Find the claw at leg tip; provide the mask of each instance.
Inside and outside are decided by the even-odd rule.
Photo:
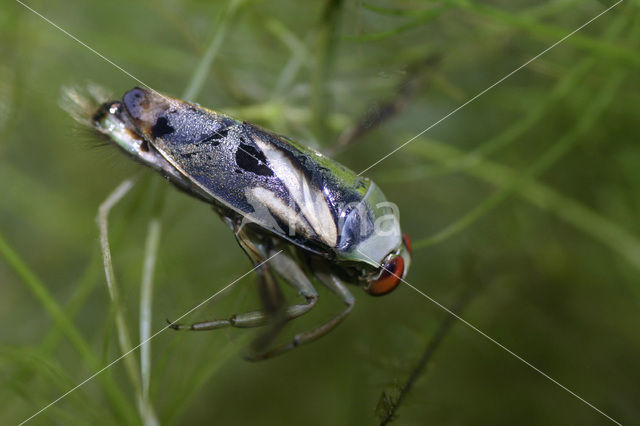
[[[179,324],[176,324],[171,321],[167,318],[165,319],[168,325],[168,329],[169,328],[176,330],[179,330],[180,328]]]

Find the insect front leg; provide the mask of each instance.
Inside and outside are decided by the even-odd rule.
[[[318,272],[316,275],[318,279],[334,293],[342,298],[347,307],[342,312],[323,324],[313,329],[303,333],[298,334],[288,343],[277,347],[271,350],[256,355],[250,360],[261,360],[270,358],[283,353],[303,344],[315,340],[329,332],[339,324],[351,311],[355,303],[355,298],[339,278],[331,274]],[[277,265],[273,266],[279,274],[286,272],[279,269]]]
[[[254,361],[264,359],[263,355],[267,350],[271,343],[279,333],[287,321],[302,315],[306,313],[314,307],[318,300],[318,296],[317,292],[310,281],[294,259],[289,256],[289,254],[283,252],[279,256],[271,258],[271,265],[278,275],[294,288],[298,290],[298,294],[304,298],[306,302],[289,307],[285,315],[281,315],[273,316],[272,327],[256,339],[251,346],[251,350],[249,354],[245,355],[246,359]]]
[[[189,330],[198,331],[211,330],[228,327],[247,328],[263,326],[269,324],[273,325],[272,329],[254,343],[254,349],[265,347],[277,334],[284,323],[308,312],[315,304],[317,300],[317,293],[303,272],[291,271],[291,276],[284,276],[285,280],[296,288],[305,299],[305,303],[297,304],[283,308],[283,298],[278,284],[273,274],[271,264],[277,263],[282,270],[292,269],[291,265],[295,265],[295,261],[283,252],[266,248],[250,236],[247,230],[237,230],[236,236],[240,245],[247,254],[254,264],[262,264],[257,270],[259,275],[258,282],[263,309],[233,315],[229,318],[198,322],[191,324],[176,324],[170,323],[170,327],[176,330]],[[267,258],[272,258],[267,264],[262,262]]]
[[[348,289],[347,287],[337,276],[322,272],[315,272],[318,279],[335,294],[341,298],[345,304],[346,308],[322,326],[319,328],[328,327],[324,332],[325,333],[329,331],[340,323],[351,311],[355,303],[355,298]]]
[[[265,312],[264,323],[269,322],[270,328],[252,342],[250,354],[245,357],[251,360],[254,354],[264,352],[288,321],[304,314],[314,307],[318,298],[317,292],[304,273],[286,251],[273,248],[276,243],[269,238],[265,241],[260,235],[252,232],[252,227],[241,224],[233,228],[238,241],[250,258],[261,257],[270,259],[269,266],[274,268],[286,282],[294,287],[305,300],[304,303],[291,306],[281,310],[282,298],[277,282],[272,274],[265,275],[265,279],[259,282],[260,295]],[[277,290],[277,297],[275,297],[275,290]]]

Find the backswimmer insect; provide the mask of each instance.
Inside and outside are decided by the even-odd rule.
[[[379,296],[390,293],[406,275],[410,264],[410,240],[400,230],[398,209],[387,200],[377,185],[318,152],[247,122],[241,122],[203,107],[142,88],[136,87],[126,92],[120,101],[108,101],[92,89],[94,104],[74,91],[67,92],[75,118],[90,126],[134,159],[157,171],[181,190],[209,204],[234,233],[240,246],[256,266],[271,258],[258,268],[258,283],[263,309],[234,315],[229,318],[195,323],[190,325],[170,324],[173,329],[209,330],[227,327],[252,327],[271,325],[271,329],[254,342],[249,359],[265,359],[321,337],[339,324],[353,308],[355,300],[345,283],[360,285],[370,295]],[[319,299],[310,277],[323,284],[344,301],[346,308],[327,322],[309,331],[298,334],[288,343],[271,348],[271,342],[283,324],[310,311]],[[293,286],[304,299],[303,303],[285,307],[276,276]]]

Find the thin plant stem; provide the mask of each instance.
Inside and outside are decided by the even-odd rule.
[[[201,91],[212,64],[219,50],[221,44],[225,37],[228,30],[229,23],[238,9],[245,0],[231,0],[228,5],[218,18],[214,27],[216,30],[215,34],[193,75],[183,94],[183,98],[191,101],[195,101]]]
[[[291,52],[291,56],[282,70],[273,89],[270,97],[272,101],[276,101],[280,100],[284,97],[285,91],[293,82],[302,65],[310,66],[313,62],[313,58],[306,44],[284,25],[279,21],[272,19],[265,24],[266,29],[281,41]]]
[[[514,124],[501,133],[456,159],[426,173],[430,176],[460,171],[470,167],[482,158],[508,146],[512,143],[518,141],[549,113],[552,107],[571,93],[579,86],[583,78],[588,75],[597,64],[600,58],[591,56],[583,60],[578,64],[558,82],[548,96],[529,111],[525,117]],[[629,20],[625,15],[621,15],[606,29],[603,40],[611,41],[621,34]]]
[[[148,341],[151,335],[153,286],[155,265],[159,247],[161,231],[161,218],[155,217],[149,222],[145,250],[145,256],[141,283],[140,312],[140,341]],[[149,341],[148,343],[140,347],[140,368],[142,384],[142,394],[143,406],[148,409],[152,407],[149,396],[149,392],[151,372],[151,345]],[[143,418],[145,424],[150,426],[158,423],[152,412],[146,412]]]
[[[181,392],[177,393],[175,398],[168,409],[164,421],[168,425],[178,422],[180,415],[187,406],[189,401],[193,398],[204,385],[209,382],[212,376],[219,371],[223,366],[232,356],[236,355],[239,349],[246,346],[252,337],[248,334],[244,334],[234,341],[217,350],[215,358],[210,360],[201,367],[194,376],[196,380],[192,382]]]
[[[402,16],[402,14],[408,17],[413,17],[413,19],[394,28],[380,32],[345,37],[347,40],[363,42],[373,42],[386,39],[400,34],[417,27],[424,25],[428,22],[440,16],[440,15],[453,7],[451,4],[442,4],[436,7],[420,11],[413,11],[397,9],[388,9],[365,4],[364,7],[370,10],[383,14],[395,15]]]
[[[619,69],[608,79],[604,87],[600,92],[590,103],[585,112],[578,121],[575,127],[548,150],[517,179],[512,179],[509,183],[466,214],[461,218],[443,229],[431,237],[417,241],[413,246],[417,249],[424,248],[443,241],[462,231],[507,198],[513,193],[518,193],[520,189],[558,160],[565,153],[596,123],[597,119],[611,101],[615,93],[629,71],[625,69]],[[607,38],[612,37],[623,28],[627,18],[620,17],[608,32]],[[585,69],[589,69],[592,64],[592,60],[585,60],[584,65]],[[571,82],[574,75],[570,75],[569,82]],[[528,123],[532,120],[524,120]]]
[[[425,248],[442,242],[458,234],[474,223],[502,202],[518,191],[530,181],[542,173],[558,161],[563,156],[596,124],[597,120],[611,100],[626,76],[628,70],[617,70],[609,79],[602,90],[593,99],[574,127],[544,153],[516,179],[486,199],[459,219],[441,230],[432,236],[417,241],[414,245],[415,249]]]
[[[313,119],[315,135],[320,141],[324,139],[327,133],[327,117],[329,110],[329,90],[327,82],[331,73],[334,63],[334,56],[336,44],[336,35],[343,6],[343,0],[327,0],[318,29],[316,50],[317,54],[315,70],[312,83],[313,94],[312,101]]]
[[[76,286],[74,286],[75,290],[69,301],[64,308],[66,315],[70,318],[74,318],[95,287],[99,273],[99,257],[97,252],[91,255],[92,257],[82,277]],[[62,333],[59,328],[54,327],[43,340],[40,346],[41,355],[51,354],[57,345]]]
[[[151,426],[158,424],[153,408],[149,390],[151,377],[151,351],[152,347],[150,339],[152,326],[152,305],[154,285],[154,274],[160,243],[162,227],[162,214],[166,189],[161,187],[153,209],[155,213],[149,222],[144,252],[144,258],[141,282],[140,297],[139,329],[140,341],[148,342],[140,347],[140,370],[142,385],[142,395],[143,405],[147,410],[143,419],[144,424]]]
[[[500,188],[504,188],[511,182],[517,179],[518,173],[506,166],[489,161],[485,157],[499,148],[504,147],[521,136],[538,122],[558,100],[569,94],[592,69],[597,63],[597,58],[590,57],[584,60],[579,64],[557,84],[548,97],[531,111],[528,115],[503,133],[476,148],[469,153],[465,153],[448,144],[429,139],[423,144],[409,147],[410,151],[439,164],[440,168],[418,171],[414,174],[405,170],[399,174],[393,171],[387,174],[412,179],[419,179],[446,171],[461,171],[490,183]],[[534,180],[530,180],[515,194],[531,203],[556,215],[584,233],[599,241],[620,255],[636,268],[640,269],[640,241],[618,225],[578,202]],[[621,33],[629,19],[622,14],[607,30],[604,39],[610,40]]]
[[[154,209],[155,214],[149,221],[144,253],[143,270],[141,282],[140,315],[140,340],[147,343],[141,346],[140,361],[141,391],[141,400],[143,408],[142,417],[144,424],[150,426],[158,424],[150,397],[151,375],[151,356],[152,346],[150,341],[152,317],[152,304],[154,273],[159,250],[162,231],[162,214],[164,203],[160,201]],[[195,101],[199,95],[215,59],[220,46],[228,30],[228,23],[245,0],[231,0],[217,21],[216,32],[192,76],[183,94],[184,99]],[[165,199],[167,188],[166,184],[160,190],[160,200]]]
[[[115,321],[120,349],[122,353],[127,353],[131,351],[133,347],[121,303],[113,266],[111,251],[109,242],[108,221],[108,217],[111,210],[130,190],[134,184],[134,179],[127,179],[120,183],[116,188],[99,207],[98,214],[96,218],[100,233],[100,244],[103,257],[103,263],[108,290],[115,316]],[[141,379],[135,364],[135,360],[127,356],[125,360],[125,369],[136,394],[138,398],[138,406],[141,417],[145,418],[149,410],[144,405],[142,393]]]
[[[92,254],[91,259],[82,276],[76,284],[72,286],[75,290],[67,304],[62,308],[69,321],[72,322],[74,318],[82,307],[91,293],[95,288],[98,281],[99,272],[101,268],[101,257],[98,249]],[[38,349],[40,357],[44,358],[51,355],[59,344],[61,338],[64,337],[64,332],[57,321],[51,324],[51,329],[43,339]],[[20,380],[21,385],[28,383],[39,376],[39,372],[32,369],[15,373],[8,381],[16,380]],[[137,210],[137,203],[133,202],[123,216],[130,217],[133,211]],[[123,226],[119,223],[116,230],[111,232],[112,237],[109,239],[114,240],[113,234],[116,234],[115,240],[121,235]],[[98,361],[103,362],[107,354],[104,354],[102,358],[96,358],[96,366],[93,368],[98,368]],[[69,214],[60,216],[69,217]],[[107,323],[112,322],[108,319]],[[110,335],[107,332],[105,336]]]
[[[630,263],[636,269],[640,270],[640,240],[618,224],[604,217],[597,212],[577,201],[572,199],[537,181],[531,180],[521,187],[515,195],[544,210],[548,211],[608,247]],[[465,173],[491,184],[499,188],[506,188],[508,183],[516,179],[518,175],[516,171],[506,166],[485,159],[478,162],[475,166],[465,170]],[[424,145],[412,147],[411,150],[422,157],[443,164],[453,158],[457,158],[463,155],[461,151],[447,144],[433,140],[427,140]]]
[[[45,309],[72,345],[81,355],[90,368],[95,369],[99,366],[98,360],[94,355],[89,345],[75,326],[67,317],[62,309],[43,283],[8,243],[0,233],[0,254],[33,295]],[[125,399],[121,391],[110,375],[104,375],[100,379],[104,389],[113,409],[120,420],[126,423],[132,418],[132,408]]]
[[[557,0],[553,1],[547,2],[531,7],[526,10],[526,14],[528,17],[537,21],[552,16],[558,16],[562,12],[566,10],[576,6],[581,0]]]
[[[450,2],[457,4],[462,8],[479,14],[486,18],[506,24],[511,28],[519,28],[527,31],[536,36],[545,40],[558,38],[564,34],[566,30],[560,27],[538,21],[523,13],[510,13],[489,5],[486,3],[467,0],[447,0]],[[567,39],[567,43],[588,51],[598,54],[626,65],[630,65],[636,68],[640,66],[640,54],[633,47],[622,44],[613,45],[610,43],[594,37],[583,34],[576,34]],[[486,22],[485,18],[481,21]]]

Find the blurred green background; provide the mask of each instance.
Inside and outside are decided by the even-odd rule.
[[[627,0],[367,172],[401,209],[403,227],[416,246],[409,282],[449,308],[470,290],[472,295],[461,316],[623,424],[637,424],[640,415],[640,163],[638,107],[640,103],[640,0]],[[121,312],[134,344],[140,340],[140,286],[149,222],[155,216],[162,226],[152,297],[152,331],[159,329],[251,268],[229,231],[206,206],[176,191],[111,148],[100,146],[58,106],[62,87],[94,81],[118,96],[138,83],[13,0],[0,4],[0,321],[0,424],[22,421],[121,354],[115,317]],[[336,155],[336,159],[359,172],[613,4],[609,1],[405,0],[329,1],[56,1],[30,0],[29,5],[154,89],[179,97],[190,90],[194,100],[328,151],[357,122],[394,104],[394,115]],[[254,331],[230,330],[202,333],[162,333],[151,342],[151,371],[140,378],[138,351],[33,419],[32,424],[174,424],[355,425],[380,423],[447,313],[406,285],[385,298],[371,298],[355,287],[356,307],[344,324],[321,340],[264,363],[248,363],[241,356]],[[415,385],[397,408],[394,424],[608,424],[607,419],[459,321],[450,328]],[[102,269],[95,218],[97,207],[123,179],[137,174],[136,186],[114,209],[110,222],[113,261],[120,297],[118,305],[111,303]],[[192,321],[221,317],[259,306],[252,275],[188,317]],[[288,338],[343,309],[339,300],[321,289],[320,304],[311,314],[287,326]],[[145,376],[150,381],[148,409],[142,416],[138,405]]]

